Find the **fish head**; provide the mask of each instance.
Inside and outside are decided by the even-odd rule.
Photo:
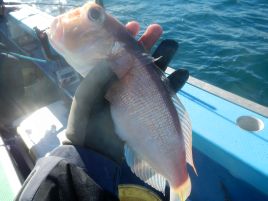
[[[53,21],[48,32],[48,36],[50,43],[54,49],[64,57],[68,63],[74,67],[80,66],[87,65],[101,59],[106,59],[110,55],[112,50],[115,43],[115,40],[110,31],[105,28],[105,24],[111,26],[113,22],[107,22],[111,17],[105,12],[104,8],[99,5],[95,3],[88,3],[83,6],[75,9],[63,14],[56,17]]]

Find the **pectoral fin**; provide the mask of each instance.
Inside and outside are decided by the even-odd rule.
[[[157,190],[163,193],[163,195],[165,190],[166,184],[166,179],[160,174],[155,171],[155,170],[151,168],[147,162],[141,159],[140,158],[128,145],[125,145],[124,152],[126,161],[128,165],[131,169],[133,173],[146,183],[148,184]]]

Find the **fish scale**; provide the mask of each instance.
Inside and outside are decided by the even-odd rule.
[[[159,140],[154,140],[153,144],[158,148],[158,152],[169,153],[172,149],[173,146],[169,146],[174,143],[174,137],[173,133],[177,133],[176,128],[174,128],[174,124],[165,104],[165,100],[155,85],[150,84],[146,85],[144,84],[154,82],[151,78],[151,76],[146,69],[149,67],[153,68],[151,65],[146,68],[143,67],[137,62],[135,66],[131,70],[128,75],[119,82],[117,90],[112,89],[113,92],[112,97],[110,100],[112,108],[121,108],[118,110],[126,111],[128,112],[132,110],[136,110],[132,117],[127,118],[132,119],[144,120],[138,125],[144,126],[143,130],[147,130],[146,136],[145,138],[142,134],[141,137],[144,137],[144,141],[152,141],[152,139],[157,139]],[[132,95],[133,102],[127,102],[121,99],[126,95],[124,94]],[[125,139],[130,134],[123,133],[118,133],[121,138]],[[147,126],[150,122],[153,127],[150,131]],[[122,116],[128,116],[127,114]],[[136,133],[130,133],[136,135]],[[138,143],[142,143],[139,140]],[[137,147],[134,144],[133,147]],[[132,77],[131,75],[136,75]],[[115,117],[118,119],[119,117]]]

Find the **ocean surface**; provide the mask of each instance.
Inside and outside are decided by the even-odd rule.
[[[134,0],[108,0],[104,2],[106,9],[124,23],[134,20],[140,22],[142,32],[150,23],[158,23],[163,27],[164,31],[162,39],[168,38],[177,40],[181,44],[178,52],[170,65],[174,68],[183,68],[188,69],[191,75],[205,81],[263,105],[268,106],[268,0],[205,0],[201,1],[195,0],[157,0],[153,1],[147,0],[140,1]],[[42,10],[46,10],[54,15],[58,15],[58,6],[41,6]],[[70,5],[81,5],[84,1],[66,0],[61,4]],[[65,6],[60,10],[68,10],[72,6]],[[46,1],[46,3],[57,3],[60,1]],[[40,0],[38,2],[45,2]]]

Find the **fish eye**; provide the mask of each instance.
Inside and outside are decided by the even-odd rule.
[[[96,21],[100,18],[101,14],[101,13],[100,9],[96,8],[90,8],[88,12],[88,16],[90,20],[95,21]]]

